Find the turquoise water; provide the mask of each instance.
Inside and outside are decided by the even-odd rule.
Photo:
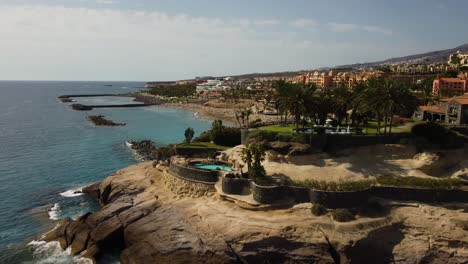
[[[76,217],[88,211],[97,210],[97,204],[91,199],[83,195],[75,194],[73,190],[78,190],[82,187],[101,180],[115,171],[137,162],[133,154],[125,145],[125,141],[148,139],[154,140],[158,145],[181,142],[186,127],[192,127],[197,134],[211,126],[208,121],[196,119],[191,111],[155,107],[98,109],[87,112],[73,111],[65,104],[58,101],[56,97],[63,94],[96,93],[122,93],[139,90],[142,83],[111,83],[112,87],[103,86],[110,83],[88,82],[0,82],[0,201],[0,263],[39,262],[40,258],[31,246],[25,247],[31,240],[37,240],[39,234],[54,225],[53,219],[59,219],[65,217]],[[86,120],[86,115],[104,115],[116,122],[122,122],[128,125],[120,127],[95,127]],[[81,98],[76,100],[81,102],[116,103],[128,103],[131,98],[98,97],[100,98]],[[57,259],[49,263],[70,263],[71,259]]]
[[[232,168],[230,166],[226,165],[219,165],[213,164],[215,165],[209,164],[197,163],[193,165],[193,166],[197,168],[209,170],[222,170],[230,172],[232,171]]]

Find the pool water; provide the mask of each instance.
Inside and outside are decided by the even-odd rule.
[[[233,171],[232,170],[231,166],[219,164],[209,164],[197,163],[192,165],[194,166],[194,167],[202,169],[211,170],[223,170],[229,172]]]

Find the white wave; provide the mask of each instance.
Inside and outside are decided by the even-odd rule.
[[[84,187],[81,187],[79,188],[68,190],[59,194],[62,196],[65,197],[75,197],[80,196],[84,194],[82,191]]]
[[[52,220],[57,220],[59,219],[60,207],[58,203],[55,203],[53,207],[48,211],[49,218]]]
[[[88,264],[94,262],[90,259],[81,257],[82,256],[74,256],[76,257],[71,256],[71,249],[70,247],[64,250],[60,247],[60,243],[55,241],[51,242],[39,241],[31,241],[28,245],[32,247],[34,251],[33,250],[34,259],[34,263],[42,264],[65,263]]]
[[[125,145],[128,147],[132,154],[132,156],[135,160],[140,161],[144,161],[143,157],[140,156],[136,150],[132,148],[133,144],[127,141],[126,140]]]

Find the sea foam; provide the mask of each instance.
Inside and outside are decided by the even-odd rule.
[[[34,240],[27,244],[33,249],[34,263],[42,264],[63,263],[67,263],[86,264],[93,263],[91,259],[80,257],[82,256],[71,256],[71,249],[70,247],[64,250],[60,247],[60,243],[55,241],[51,242],[39,241]]]
[[[60,210],[60,205],[57,203],[55,203],[53,207],[48,211],[49,218],[52,220],[57,220],[59,219],[59,215],[61,208]]]
[[[77,197],[83,195],[82,189],[85,187],[81,187],[79,188],[68,190],[59,194],[62,196],[65,197]]]

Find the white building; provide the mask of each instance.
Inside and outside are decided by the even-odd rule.
[[[230,86],[225,85],[224,81],[212,79],[210,79],[203,83],[198,84],[196,88],[197,93],[204,92],[213,91],[217,91],[226,90],[230,88]]]

